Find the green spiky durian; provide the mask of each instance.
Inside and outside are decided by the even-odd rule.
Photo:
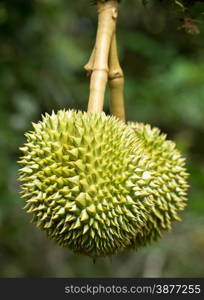
[[[161,134],[159,128],[152,128],[148,124],[128,122],[129,126],[135,131],[135,137],[138,141],[137,143],[141,150],[142,155],[140,157],[138,161],[138,167],[133,175],[131,176],[130,181],[137,200],[140,199],[140,207],[138,200],[138,205],[141,210],[143,210],[146,217],[146,222],[141,234],[139,233],[132,241],[131,247],[135,249],[139,246],[143,246],[161,237],[163,231],[165,230],[170,231],[172,220],[180,221],[179,212],[185,208],[187,199],[186,197],[187,193],[188,185],[186,180],[188,176],[185,167],[185,160],[175,148],[175,143],[169,140],[166,140],[166,134]],[[145,203],[149,203],[149,214],[144,205]]]
[[[185,207],[187,186],[186,179],[187,175],[184,166],[184,160],[175,148],[174,142],[165,141],[165,136],[160,134],[157,129],[153,129],[148,125],[131,123],[127,125],[113,117],[103,114],[90,114],[69,110],[50,115],[46,114],[38,124],[33,124],[34,130],[26,134],[27,141],[22,149],[24,155],[19,162],[24,166],[20,171],[20,179],[23,183],[21,192],[27,203],[25,209],[33,215],[33,220],[39,228],[46,230],[47,234],[61,245],[77,253],[90,256],[94,258],[113,254],[117,252],[143,246],[161,236],[162,231],[171,229],[171,221],[179,219],[177,213]]]

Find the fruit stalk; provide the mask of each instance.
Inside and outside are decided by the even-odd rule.
[[[94,62],[91,75],[90,86],[90,90],[88,106],[88,112],[95,113],[102,112],[103,108],[105,91],[107,83],[109,70],[108,67],[108,60],[111,42],[113,35],[115,31],[116,23],[118,12],[118,0],[113,0],[105,2],[99,0],[97,1],[98,13],[98,28],[97,32],[95,48],[94,52]]]
[[[92,51],[91,55],[87,63],[84,67],[84,68],[87,72],[87,76],[91,75],[92,72],[94,67],[95,55],[95,44],[94,47]]]
[[[117,49],[116,34],[114,33],[112,40],[110,49],[109,64],[109,76],[110,98],[110,111],[111,115],[113,115],[117,117],[121,120],[125,121],[125,117],[124,98],[124,79],[123,72],[122,70],[119,62]]]

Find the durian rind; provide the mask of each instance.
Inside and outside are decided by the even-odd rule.
[[[185,207],[187,186],[186,179],[187,175],[184,165],[184,160],[175,148],[175,143],[165,140],[165,136],[160,134],[159,130],[140,123],[131,123],[127,125],[113,117],[103,114],[90,114],[69,110],[45,115],[39,123],[33,125],[34,130],[26,134],[27,141],[21,149],[24,154],[20,161],[23,166],[20,171],[20,180],[23,182],[21,192],[27,203],[25,207],[26,211],[32,214],[32,220],[40,228],[45,230],[49,237],[76,253],[96,257],[111,255],[127,249],[136,249],[160,237],[163,231],[171,229],[171,222],[178,219],[178,212]]]
[[[175,143],[169,140],[166,140],[166,135],[161,133],[159,129],[154,127],[153,128],[148,124],[129,122],[128,125],[134,130],[136,138],[142,152],[142,157],[140,160],[140,165],[143,166],[135,170],[135,174],[131,176],[130,181],[133,187],[133,192],[132,197],[136,202],[139,197],[142,205],[146,204],[147,205],[144,211],[144,216],[147,220],[141,234],[136,235],[132,243],[132,248],[136,249],[158,239],[158,238],[162,236],[163,231],[169,231],[172,227],[172,221],[180,221],[179,212],[185,208],[187,203],[187,191],[189,186],[187,182],[188,174],[185,165],[185,160],[177,149]],[[149,204],[149,213],[147,208]]]
[[[125,213],[128,207],[126,198],[130,191],[124,185],[132,171],[128,166],[132,162],[129,154],[133,152],[134,140],[133,132],[126,125],[112,117],[108,117],[104,114],[90,114],[72,111],[59,111],[57,114],[53,113],[50,117],[47,113],[41,122],[33,124],[34,130],[26,134],[27,142],[21,150],[25,153],[20,162],[25,166],[21,170],[22,194],[27,200],[26,211],[33,214],[33,220],[39,228],[45,229],[48,235],[54,239],[60,244],[74,251],[95,257],[112,254],[127,247],[130,241],[137,232],[137,228]]]

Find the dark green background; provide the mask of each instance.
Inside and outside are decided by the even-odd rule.
[[[126,79],[125,96],[127,120],[147,122],[159,127],[172,139],[176,141],[178,147],[186,157],[190,178],[189,204],[182,216],[183,221],[174,225],[171,233],[166,233],[162,240],[140,251],[120,254],[111,258],[97,260],[95,265],[90,258],[76,256],[47,239],[45,233],[36,229],[22,208],[24,204],[19,196],[18,169],[17,161],[20,154],[18,149],[25,141],[24,132],[31,129],[31,122],[39,120],[42,113],[63,108],[86,109],[88,97],[88,79],[82,67],[87,61],[94,43],[97,20],[94,6],[83,0],[70,1],[50,0],[5,0],[0,2],[0,213],[0,277],[36,276],[40,277],[101,276],[131,277],[135,276],[194,277],[204,277],[204,30],[203,19],[204,5],[201,3],[192,8],[190,14],[200,29],[200,35],[190,35],[181,29],[184,17],[189,16],[188,11],[184,14],[178,6],[173,7],[172,1],[167,7],[164,2],[151,1],[153,4],[144,8],[138,0],[128,0],[122,2],[118,27],[119,52]],[[104,108],[108,114],[108,100]]]

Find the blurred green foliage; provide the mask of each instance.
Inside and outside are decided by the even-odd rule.
[[[161,1],[156,1],[144,7],[139,1],[131,0],[122,2],[118,27],[118,38],[121,61],[126,77],[125,97],[126,101],[127,119],[147,122],[159,127],[172,139],[176,141],[179,149],[186,155],[190,179],[189,206],[183,214],[183,221],[174,225],[172,232],[165,235],[162,240],[136,253],[132,252],[118,255],[109,259],[100,259],[94,265],[89,258],[76,256],[48,240],[43,232],[38,231],[30,222],[30,217],[22,210],[23,202],[19,197],[18,170],[17,162],[19,155],[19,147],[24,143],[24,132],[31,129],[31,122],[39,120],[42,113],[63,108],[86,109],[88,96],[88,80],[83,69],[94,43],[97,20],[94,7],[83,0],[72,1],[60,0],[1,0],[0,5],[0,127],[0,249],[0,277],[37,276],[63,277],[70,276],[107,276],[126,277],[141,276],[164,276],[169,277],[178,276],[189,277],[204,276],[204,97],[204,28],[202,21],[204,6],[201,2],[193,7],[192,15],[199,19],[200,35],[188,35],[182,26],[183,14],[178,10],[172,10]],[[108,114],[108,100],[104,108]]]

